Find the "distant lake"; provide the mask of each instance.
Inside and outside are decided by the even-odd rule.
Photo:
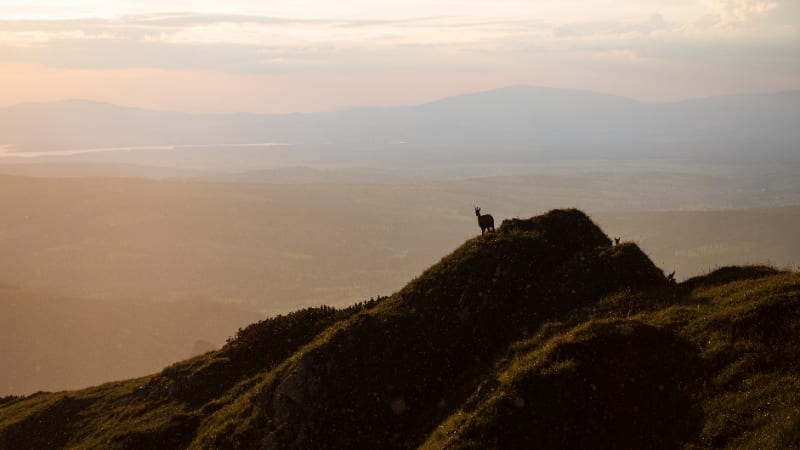
[[[24,151],[18,150],[10,145],[0,145],[0,158],[32,158],[58,156],[71,156],[97,153],[143,151],[173,151],[182,149],[203,148],[249,148],[268,147],[289,146],[293,144],[281,143],[242,143],[238,144],[202,144],[168,145],[132,146],[64,150],[42,151]]]

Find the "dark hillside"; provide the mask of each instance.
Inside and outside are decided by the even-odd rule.
[[[724,268],[680,285],[671,292],[627,293],[609,298],[607,303],[622,307],[615,311],[602,305],[595,311],[612,316],[598,320],[584,315],[568,323],[549,323],[538,336],[517,342],[487,380],[496,380],[494,390],[475,409],[451,415],[422,448],[737,448],[798,448],[800,437],[799,385],[800,277],[795,273],[783,273],[764,267]]]
[[[428,445],[432,448],[548,448],[667,449],[679,447],[680,443],[696,440],[700,429],[701,411],[692,400],[692,394],[702,387],[702,379],[699,374],[700,362],[697,349],[689,342],[669,331],[640,322],[611,320],[596,322],[573,330],[570,336],[552,340],[528,367],[515,367],[508,372],[499,374],[495,393],[481,405],[479,410],[454,423],[456,440],[451,438],[446,445]]]
[[[634,243],[614,244],[585,214],[576,210],[556,210],[532,219],[504,221],[498,231],[469,240],[391,297],[363,302],[347,309],[311,308],[259,322],[239,331],[224,348],[175,365],[153,376],[70,393],[43,394],[0,401],[0,448],[224,448],[305,449],[328,448],[709,448],[782,448],[800,443],[799,389],[800,276],[762,267],[724,269],[675,286]]]
[[[294,370],[267,386],[261,395],[266,413],[275,419],[272,440],[278,448],[369,446],[370,442],[384,442],[384,449],[419,444],[442,414],[462,403],[475,387],[476,375],[492,367],[499,354],[517,337],[534,331],[546,319],[556,319],[577,307],[595,302],[616,288],[664,283],[663,274],[633,245],[611,248],[609,239],[579,210],[555,211],[516,227],[507,223],[496,233],[470,240],[372,312],[356,316],[347,326],[302,356]],[[348,411],[331,427],[330,411]],[[644,270],[629,271],[630,265]]]

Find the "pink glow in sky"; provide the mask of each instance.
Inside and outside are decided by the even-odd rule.
[[[200,112],[280,112],[329,110],[364,105],[390,105],[418,103],[460,93],[517,84],[586,89],[652,100],[671,100],[720,94],[800,89],[800,3],[793,0],[679,0],[665,4],[659,1],[414,1],[232,1],[228,2],[180,1],[11,1],[0,5],[0,104],[79,98],[152,108]]]

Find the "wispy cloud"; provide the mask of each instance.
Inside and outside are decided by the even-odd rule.
[[[703,17],[715,26],[725,28],[733,27],[750,21],[778,8],[778,2],[769,0],[716,0],[711,3],[711,12]]]
[[[420,52],[513,52],[523,47],[561,52],[591,44],[610,52],[645,44],[654,38],[674,37],[697,33],[698,24],[673,23],[656,13],[637,21],[593,21],[555,24],[536,19],[475,18],[446,16],[388,19],[302,19],[234,14],[202,14],[186,12],[132,15],[115,18],[97,18],[58,20],[6,20],[1,22],[0,58],[19,57],[19,52],[10,51],[15,47],[46,46],[51,48],[27,55],[21,61],[45,64],[119,67],[127,64],[131,67],[172,67],[180,63],[191,67],[206,66],[217,70],[244,71],[262,70],[279,60],[284,67],[294,62],[317,60],[324,54],[331,55],[330,65],[345,54],[344,60],[370,59],[376,50],[403,54],[413,47]],[[728,11],[728,24],[737,16],[740,22],[747,15],[770,10],[770,4],[757,3],[750,5],[720,5],[720,10]],[[115,58],[115,54],[129,53],[129,58]]]

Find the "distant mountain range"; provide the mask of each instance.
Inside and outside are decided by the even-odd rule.
[[[248,114],[205,115],[145,110],[79,100],[50,103],[31,103],[0,109],[0,143],[21,152],[35,152],[159,146],[177,146],[169,157],[162,148],[140,149],[135,152],[102,152],[70,156],[70,160],[112,163],[131,163],[198,169],[256,169],[316,162],[386,164],[402,163],[417,164],[459,162],[532,162],[555,159],[628,158],[694,159],[712,161],[724,159],[763,158],[778,159],[797,156],[800,137],[800,91],[718,97],[668,103],[639,102],[628,98],[589,92],[522,86],[512,87],[446,98],[435,102],[410,107],[362,108],[342,111],[286,115]],[[186,167],[187,155],[203,161],[192,167]],[[259,146],[268,143],[289,144],[281,147]],[[231,157],[241,164],[231,166]]]

